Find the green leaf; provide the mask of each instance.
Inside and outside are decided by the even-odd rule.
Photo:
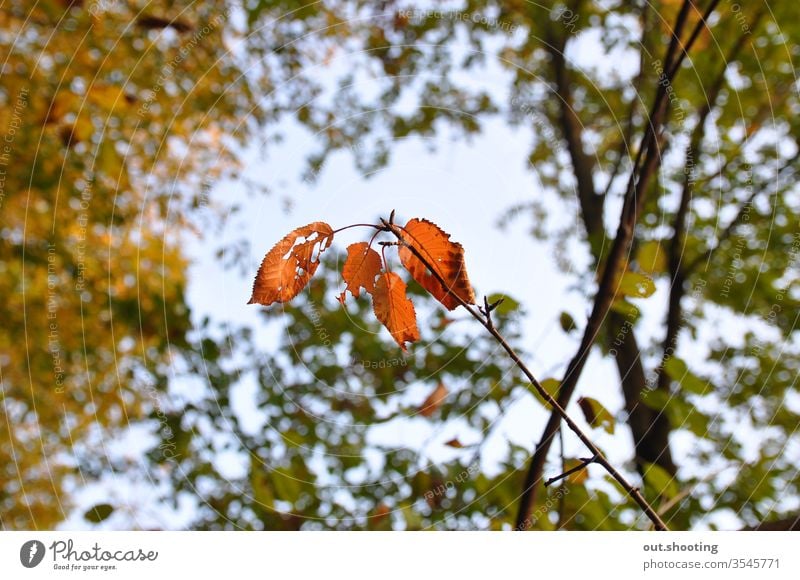
[[[667,359],[664,365],[664,369],[668,376],[679,384],[684,391],[695,394],[705,394],[708,386],[707,383],[692,373],[686,364],[683,360],[673,356]]]
[[[502,302],[492,311],[502,316],[506,316],[519,310],[520,306],[521,306],[519,302],[513,298],[505,294],[499,293],[495,293],[488,296],[487,299],[490,305],[502,299]]]
[[[655,284],[651,278],[643,274],[635,272],[628,271],[623,274],[620,280],[618,288],[618,294],[628,297],[637,298],[646,298],[650,296],[655,292],[656,288]]]
[[[550,378],[539,381],[544,390],[554,398],[557,398],[561,383],[559,379]],[[539,401],[544,405],[549,406],[547,402],[531,384],[531,389]]]
[[[603,405],[593,398],[585,397],[580,397],[577,402],[581,409],[587,422],[594,428],[601,427],[609,434],[613,434],[615,430],[615,422],[614,418],[608,410]]]
[[[275,499],[273,490],[269,480],[269,475],[266,466],[252,458],[251,463],[250,482],[253,494],[253,498],[260,508],[271,509]]]
[[[288,470],[281,468],[276,468],[271,471],[270,477],[275,493],[276,498],[285,501],[293,503],[297,501],[301,494],[301,482],[296,475]]]
[[[679,491],[679,487],[675,478],[670,475],[667,471],[657,464],[646,464],[645,470],[643,476],[646,485],[653,489],[654,493],[667,499],[675,498]]]
[[[644,243],[640,245],[636,255],[636,261],[641,271],[650,275],[656,275],[665,272],[667,268],[667,260],[666,253],[658,241],[652,240]]]
[[[100,523],[110,517],[114,510],[113,506],[104,502],[103,504],[98,504],[89,509],[84,515],[84,519],[93,523]]]
[[[562,329],[565,333],[569,333],[577,328],[574,318],[567,312],[561,312],[559,319],[560,325]]]
[[[674,398],[670,393],[659,390],[650,390],[642,392],[641,401],[648,407],[657,411],[665,411],[668,407]]]
[[[642,402],[652,409],[664,412],[669,419],[671,425],[677,429],[687,429],[701,439],[709,436],[709,417],[700,411],[690,402],[684,399],[680,395],[658,390],[644,392]]]
[[[618,298],[612,303],[611,310],[624,316],[629,322],[635,322],[640,316],[640,311],[638,307],[631,303],[623,299]]]

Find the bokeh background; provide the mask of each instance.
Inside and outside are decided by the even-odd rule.
[[[579,344],[617,228],[624,195],[659,90],[669,102],[656,161],[621,280],[568,410],[674,529],[796,529],[800,511],[799,356],[800,193],[796,185],[800,108],[797,77],[800,31],[794,0],[525,1],[195,0],[1,0],[0,9],[0,523],[3,529],[514,529],[526,471],[550,412],[492,339],[461,308],[448,313],[411,282],[422,338],[405,354],[375,320],[368,299],[337,303],[345,244],[366,239],[364,231],[342,231],[312,284],[293,303],[266,308],[246,305],[259,262],[268,249],[293,228],[321,219],[337,227],[389,216],[430,218],[464,245],[469,273],[478,295],[506,296],[495,322],[539,378],[555,390]],[[651,523],[598,465],[592,466],[540,491],[523,529],[648,529]],[[588,452],[568,430],[551,447],[544,476],[558,476]],[[575,401],[589,396],[608,411],[605,423],[593,426]],[[662,77],[670,46],[687,53],[673,80]]]

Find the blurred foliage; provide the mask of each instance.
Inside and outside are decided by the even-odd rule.
[[[513,0],[469,0],[425,10],[410,3],[328,0],[301,6],[293,2],[204,0],[185,6],[168,0],[46,0],[0,6],[0,172],[0,320],[0,373],[4,419],[0,423],[0,517],[4,529],[51,528],[70,513],[70,493],[109,474],[129,474],[142,467],[166,506],[194,505],[191,526],[203,529],[510,529],[531,448],[505,441],[501,458],[483,458],[483,447],[498,417],[531,392],[490,340],[425,303],[428,336],[405,358],[371,320],[364,299],[345,310],[332,301],[337,281],[331,263],[297,303],[266,312],[256,325],[274,329],[279,338],[265,349],[251,328],[192,327],[186,293],[185,235],[213,233],[228,205],[211,196],[214,182],[237,175],[241,147],[290,116],[317,136],[306,177],[314,179],[334,151],[346,148],[365,173],[388,163],[395,140],[455,128],[461,137],[478,137],[487,119],[498,118],[531,132],[530,166],[542,188],[505,218],[528,221],[589,298],[615,224],[613,216],[591,237],[557,214],[576,205],[574,168],[564,142],[554,71],[546,42],[566,47],[572,108],[583,130],[581,147],[610,216],[615,213],[660,75],[658,69],[680,1],[650,2],[646,19],[638,2],[531,3]],[[798,193],[795,183],[798,147],[797,46],[800,34],[793,1],[722,4],[675,83],[663,165],[638,226],[627,277],[615,306],[638,329],[644,317],[634,303],[672,281],[666,257],[688,170],[693,186],[680,253],[686,291],[677,355],[666,355],[659,339],[640,344],[649,375],[664,366],[669,385],[642,396],[648,406],[664,412],[683,447],[676,476],[649,465],[641,484],[675,529],[717,524],[716,514],[734,514],[750,526],[797,510],[798,342]],[[547,488],[525,529],[625,529],[642,526],[638,512],[598,471]],[[141,424],[150,436],[145,464],[108,455],[104,446]],[[520,351],[518,302],[507,296],[497,321]],[[449,396],[429,419],[417,415],[421,402],[441,382]],[[593,262],[584,272],[574,267],[565,240],[584,242]],[[92,523],[115,518],[120,508],[111,499],[85,512]],[[508,84],[496,91],[480,80],[490,66],[503,68]],[[232,398],[244,389],[260,422],[245,421]],[[602,47],[602,58],[581,62],[578,42]],[[640,75],[602,65],[624,58],[639,62]],[[606,419],[625,438],[625,414],[609,408]],[[404,432],[430,430],[424,446],[404,442]],[[559,322],[566,333],[581,327],[582,320],[564,312]],[[577,458],[554,457],[548,471],[568,469]],[[703,114],[715,79],[723,79],[708,116]],[[357,89],[364,77],[379,89],[368,96]],[[689,364],[689,353],[702,353],[705,365]],[[179,388],[184,380],[195,386],[191,398]],[[700,120],[696,149],[685,155]],[[613,346],[602,336],[599,347],[605,356]],[[722,319],[742,330],[727,332]],[[542,425],[530,425],[531,442]]]

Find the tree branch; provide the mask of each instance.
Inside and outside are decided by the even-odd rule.
[[[583,470],[596,461],[597,456],[589,458],[583,458],[578,465],[570,469],[565,471],[557,476],[552,477],[545,481],[544,486],[548,487],[553,484],[566,478],[573,474]]]
[[[636,222],[644,202],[648,185],[661,160],[660,148],[660,132],[669,108],[666,87],[671,84],[685,55],[689,52],[698,35],[694,33],[679,56],[675,57],[679,40],[689,11],[690,0],[684,0],[676,21],[672,38],[665,57],[663,70],[642,141],[636,157],[627,187],[617,234],[611,248],[595,298],[594,305],[578,350],[570,362],[558,393],[558,403],[563,407],[567,406],[576,387],[592,346],[609,311],[614,298],[618,271],[630,247]],[[528,520],[536,498],[538,483],[541,479],[548,452],[554,437],[560,426],[561,417],[553,411],[550,416],[530,463],[517,517],[517,526]],[[703,26],[719,0],[712,0],[701,22]]]
[[[462,306],[486,329],[503,349],[528,380],[538,393],[548,404],[556,414],[593,454],[595,462],[603,466],[607,471],[639,506],[654,525],[657,530],[668,530],[667,526],[641,493],[639,489],[630,484],[627,480],[605,457],[600,450],[567,413],[555,398],[543,387],[520,357],[493,324],[472,305],[466,302],[459,296],[450,290],[450,286],[440,275],[430,262],[412,245],[407,243],[401,228],[391,222],[380,220],[385,231],[390,232],[398,239],[399,243],[404,244],[448,292]],[[517,529],[524,529],[528,527],[527,521]]]
[[[694,165],[698,157],[705,133],[705,125],[709,115],[716,105],[725,83],[725,74],[731,64],[737,60],[739,54],[746,44],[751,35],[742,33],[723,60],[721,70],[710,87],[705,103],[698,113],[698,119],[687,146],[684,164],[684,179],[680,203],[673,223],[673,235],[667,253],[669,272],[671,281],[666,320],[666,330],[662,348],[662,362],[657,370],[658,377],[657,388],[663,391],[667,389],[669,384],[669,377],[665,370],[664,362],[672,355],[677,345],[677,340],[683,321],[682,301],[685,294],[685,284],[687,277],[682,262],[689,209],[694,190]],[[762,9],[755,17],[753,26],[756,27],[763,13]]]
[[[630,103],[625,127],[622,138],[618,147],[617,157],[602,196],[607,197],[616,178],[622,166],[625,155],[633,136],[633,132],[635,124],[634,120],[640,99],[641,84],[645,76],[645,52],[644,48],[648,37],[648,19],[650,5],[649,2],[645,2],[642,7],[641,20],[642,32],[641,30],[639,61],[639,70],[633,83],[634,95]]]
[[[593,181],[594,165],[592,158],[583,151],[582,124],[573,107],[572,97],[564,53],[565,39],[556,40],[550,32],[545,46],[551,58],[556,85],[556,93],[559,98],[559,119],[576,180],[578,198],[589,238],[603,231],[603,198],[596,194]]]

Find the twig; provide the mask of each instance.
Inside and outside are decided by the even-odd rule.
[[[413,245],[407,243],[401,228],[381,218],[381,223],[383,228],[397,237],[399,243],[407,247],[414,255],[432,274],[445,290],[479,322],[494,338],[521,371],[543,399],[547,402],[560,419],[564,421],[569,428],[584,444],[592,453],[597,463],[603,466],[606,470],[632,498],[641,508],[654,525],[657,530],[668,530],[667,526],[637,488],[631,485],[627,480],[605,457],[601,451],[581,429],[558,402],[541,384],[502,335],[480,312],[474,305],[468,303],[455,293],[451,291],[450,287],[433,266]]]
[[[545,481],[544,486],[548,487],[554,483],[566,478],[573,474],[578,472],[584,469],[593,463],[597,462],[597,456],[589,458],[582,458],[580,464],[560,474]]]
[[[565,499],[566,491],[566,485],[562,484],[557,495],[558,501],[557,523],[556,528],[558,530],[562,529],[564,524],[564,513],[566,505]],[[560,448],[559,448],[562,468],[562,472],[566,470],[565,457],[565,451],[564,434],[562,430],[559,430],[559,440]]]

